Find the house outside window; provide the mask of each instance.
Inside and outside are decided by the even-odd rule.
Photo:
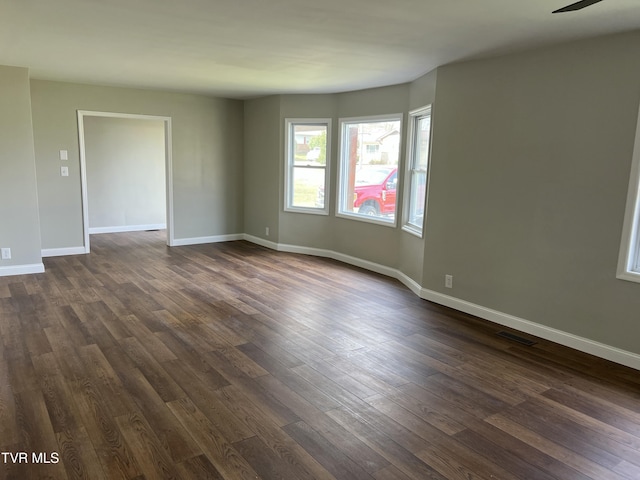
[[[364,117],[341,120],[341,134],[339,167],[337,216],[394,226],[396,222],[398,175],[397,175],[400,153],[401,123],[402,114],[374,117]]]
[[[424,220],[426,205],[431,129],[431,106],[409,112],[409,137],[407,169],[406,174],[405,215],[403,229],[421,237],[423,233]]]
[[[331,119],[285,119],[285,211],[328,215],[328,198]]]

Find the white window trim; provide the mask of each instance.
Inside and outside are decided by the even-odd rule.
[[[638,117],[628,191],[623,228],[621,244],[616,278],[640,283],[640,108]]]
[[[284,212],[290,212],[321,215],[329,215],[330,181],[331,149],[332,151],[331,136],[331,118],[285,118],[285,151],[284,168],[285,172],[284,181]],[[292,155],[292,147],[291,130],[293,125],[326,125],[327,131],[326,162],[324,167],[319,166],[317,167],[310,166],[305,168],[325,169],[325,203],[324,208],[302,207],[291,206],[293,194],[293,187],[291,183],[293,179],[292,170],[296,166],[291,163]]]
[[[380,225],[393,228],[397,228],[397,220],[400,208],[398,195],[396,198],[396,211],[393,221],[384,220],[360,215],[356,213],[341,212],[342,204],[342,189],[343,181],[348,175],[347,169],[343,161],[343,157],[346,140],[346,132],[345,125],[353,123],[357,123],[378,122],[387,120],[400,122],[399,134],[401,139],[403,132],[403,113],[396,113],[392,114],[387,114],[370,116],[352,117],[344,117],[339,119],[340,136],[338,158],[338,174],[336,192],[336,217],[342,218]],[[401,191],[401,187],[400,182],[402,181],[400,173],[401,169],[402,152],[399,150],[399,162],[397,171],[398,185],[395,191]]]
[[[408,136],[404,187],[403,216],[403,223],[402,230],[423,239],[423,235],[426,219],[430,178],[431,160],[431,142],[432,136],[430,131],[429,138],[428,156],[427,165],[427,181],[425,187],[425,201],[423,219],[421,227],[409,223],[411,186],[411,176],[414,160],[413,156],[416,148],[415,139],[416,126],[418,119],[429,114],[431,118],[430,130],[433,124],[432,109],[432,104],[424,107],[410,111],[408,115]]]

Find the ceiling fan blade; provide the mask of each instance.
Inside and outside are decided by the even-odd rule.
[[[556,10],[551,13],[560,13],[572,11],[579,10],[599,2],[603,0],[582,0],[577,2],[557,10]]]

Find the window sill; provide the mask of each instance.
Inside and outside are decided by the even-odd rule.
[[[402,227],[402,230],[408,233],[421,239],[423,238],[423,234],[422,229],[413,226],[409,224],[407,224]]]
[[[327,209],[319,209],[299,207],[285,207],[283,212],[292,213],[306,214],[317,215],[322,215],[326,216],[330,214]]]
[[[336,213],[336,217],[341,218],[352,220],[384,226],[394,228],[396,227],[396,220],[384,220],[374,216],[369,216],[339,212],[341,213]]]
[[[640,283],[640,272],[626,271],[618,273],[616,278],[622,280]]]

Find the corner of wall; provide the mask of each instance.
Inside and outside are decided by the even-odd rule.
[[[40,224],[39,216],[30,89],[28,68],[0,66],[0,156],[3,160],[3,173],[0,177],[0,218],[2,218],[2,228],[0,232],[0,247],[12,249],[12,259],[0,260],[0,275],[13,275],[36,272],[42,269]]]

